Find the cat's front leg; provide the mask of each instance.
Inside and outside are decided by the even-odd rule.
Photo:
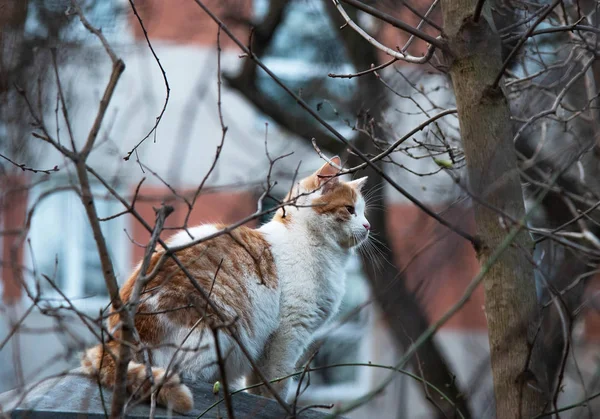
[[[285,400],[290,396],[290,390],[293,381],[290,375],[296,372],[296,364],[309,345],[312,333],[301,327],[294,327],[290,326],[281,326],[270,338],[258,363],[259,368],[268,381],[281,378],[281,380],[271,383],[271,387]],[[265,385],[249,390],[252,394],[256,394],[268,397],[273,397],[271,393]],[[259,383],[263,381],[253,372],[248,378],[248,384]]]

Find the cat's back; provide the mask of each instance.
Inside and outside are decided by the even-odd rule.
[[[152,271],[161,258],[164,259],[158,273],[146,286],[147,292],[140,308],[141,312],[147,311],[165,313],[169,324],[191,328],[197,319],[199,310],[210,316],[214,314],[196,287],[201,287],[219,309],[226,321],[232,321],[237,318],[241,326],[251,335],[259,320],[255,314],[262,312],[271,316],[276,313],[279,290],[277,269],[273,257],[271,246],[262,233],[254,229],[243,226],[215,235],[227,227],[223,225],[213,224],[197,226],[178,233],[166,241],[169,249],[191,245],[175,252],[175,256],[184,269],[170,257],[163,258],[164,250],[157,251],[152,257],[148,272]],[[122,289],[122,296],[125,301],[129,299],[136,279],[140,273],[138,266]],[[136,317],[136,323],[143,321],[144,316]],[[191,243],[204,238],[208,239],[195,244]],[[189,279],[188,274],[195,280],[195,284]],[[265,310],[268,305],[272,310]]]
[[[244,279],[249,281],[253,280],[268,288],[278,288],[278,276],[271,245],[260,231],[245,226],[241,226],[228,230],[226,225],[213,224],[199,226],[180,232],[167,242],[169,248],[182,246],[204,238],[208,240],[192,245],[176,253],[177,257],[196,274],[203,276],[209,275],[212,281],[216,274],[224,281],[237,281],[242,288]]]

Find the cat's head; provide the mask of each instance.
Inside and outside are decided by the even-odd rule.
[[[367,177],[346,182],[337,177],[341,164],[340,157],[331,158],[333,165],[326,163],[314,173],[298,182],[285,200],[294,202],[295,206],[287,206],[277,211],[276,220],[285,223],[298,223],[308,228],[314,233],[326,235],[333,238],[342,248],[351,248],[360,244],[368,238],[370,228],[370,224],[365,215],[366,204],[361,189],[365,186]]]

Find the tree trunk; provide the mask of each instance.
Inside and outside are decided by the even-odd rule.
[[[0,0],[0,94],[6,92],[10,86],[9,81],[11,72],[18,64],[21,51],[21,45],[23,38],[23,29],[27,15],[28,4],[28,0]]]
[[[462,141],[466,159],[470,190],[472,194],[515,219],[520,219],[525,213],[522,193],[513,142],[508,104],[502,91],[492,85],[502,66],[500,38],[482,16],[477,24],[471,19],[476,0],[442,0],[444,32],[453,55],[450,72],[456,97]],[[546,383],[536,362],[538,351],[531,351],[533,338],[537,323],[537,302],[533,267],[527,258],[531,252],[532,244],[527,234],[522,232],[485,276],[484,285],[492,369],[497,414],[498,418],[532,417],[544,410]],[[482,265],[497,248],[508,232],[497,213],[476,202],[473,202],[477,234],[483,243],[477,255]]]
[[[391,262],[377,268],[367,254],[362,254],[363,267],[376,301],[381,310],[395,342],[400,350],[406,349],[425,332],[429,325],[429,320],[423,307],[415,294],[407,287],[405,275],[393,263],[397,260],[392,248],[387,221],[388,214],[384,196],[384,179],[373,169],[368,167],[357,175],[369,177],[365,190],[372,191],[369,219],[380,243],[379,248],[382,260]],[[417,374],[423,374],[424,379],[441,389],[455,405],[435,396],[430,399],[436,417],[445,418],[455,417],[457,408],[466,419],[471,417],[468,405],[451,370],[434,340],[430,339],[421,346],[415,356],[411,358],[410,365]],[[366,120],[381,121],[383,112],[388,105],[387,92],[382,84],[372,75],[357,78],[358,91],[354,99],[357,114],[364,116]],[[341,34],[347,54],[357,70],[367,69],[372,64],[378,65],[377,50],[353,31],[344,30]],[[356,140],[356,146],[367,155],[377,154],[378,150],[370,137],[360,133]],[[344,23],[338,12],[328,0],[328,11],[333,21],[338,28]],[[348,157],[348,166],[352,167],[363,162],[358,156],[351,154]],[[376,137],[384,138],[385,134],[376,122],[374,128]],[[429,398],[428,391],[424,388],[424,397]],[[354,12],[353,8],[348,8],[349,14]]]
[[[25,57],[24,27],[28,12],[28,0],[0,0],[0,124],[3,128],[2,138],[0,142],[0,152],[20,162],[25,162],[29,154],[23,140],[26,135],[25,129],[30,130],[28,114],[23,113],[24,108],[22,102],[17,102],[15,90],[13,86],[15,83],[25,88],[24,83],[31,81],[33,85],[35,77],[27,77],[23,74]],[[0,163],[0,169],[7,166],[9,171],[19,170],[14,167]]]

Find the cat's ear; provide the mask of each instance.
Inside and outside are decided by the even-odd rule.
[[[316,171],[315,175],[322,177],[330,177],[334,176],[340,172],[341,168],[341,160],[339,156],[335,156],[330,159],[330,162],[326,162],[321,168]]]
[[[314,175],[317,180],[317,187],[321,187],[326,182],[328,186],[332,186],[339,183],[339,178],[335,176],[340,172],[341,168],[341,159],[337,156],[332,157],[329,162],[326,162],[323,166],[314,173]]]
[[[301,186],[308,191],[314,191],[323,187],[321,191],[322,193],[326,193],[330,188],[339,183],[339,177],[335,176],[341,171],[341,159],[336,155],[327,162],[312,174],[300,182]]]
[[[368,177],[367,176],[347,182],[347,186],[348,185],[358,191],[361,191],[362,189],[366,184],[367,179]]]

